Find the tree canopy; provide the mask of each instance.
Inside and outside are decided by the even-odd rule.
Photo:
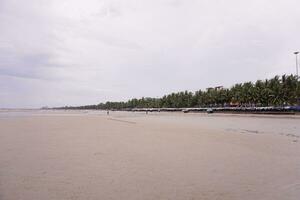
[[[262,80],[258,80],[254,83],[250,82],[240,83],[234,85],[230,88],[217,87],[215,88],[209,88],[205,90],[199,90],[194,92],[186,91],[168,94],[160,98],[155,98],[145,97],[138,99],[134,98],[124,102],[112,102],[100,103],[96,105],[91,105],[76,107],[63,107],[66,108],[89,109],[106,109],[127,110],[135,108],[185,108],[208,107],[240,106],[275,106],[298,105],[300,98],[300,82],[297,78],[297,76],[291,75],[284,75],[282,76],[276,76],[270,79]]]

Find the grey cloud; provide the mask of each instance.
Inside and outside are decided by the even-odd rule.
[[[224,1],[214,0],[156,0],[152,1],[136,0],[85,0],[28,0],[23,2],[16,0],[0,0],[0,107],[13,107],[32,106],[37,107],[45,105],[54,106],[69,104],[79,105],[111,100],[125,100],[132,97],[151,96],[159,96],[169,92],[184,90],[195,90],[221,84],[227,87],[237,82],[261,79],[278,74],[295,72],[293,51],[299,50],[300,43],[298,39],[300,16],[297,0],[274,1],[268,0],[255,0],[247,2],[235,0]]]

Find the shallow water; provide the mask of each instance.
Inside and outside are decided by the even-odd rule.
[[[215,114],[191,113],[187,114],[181,113],[148,113],[118,112],[110,112],[110,117],[135,119],[144,118],[157,118],[157,120],[173,123],[173,121],[179,119],[184,122],[192,125],[195,124],[200,125],[208,129],[212,129],[224,131],[245,133],[248,134],[279,134],[300,139],[300,116],[294,116],[286,115],[288,116],[266,115],[251,115],[243,114],[245,115],[223,114]],[[16,118],[38,116],[71,116],[94,115],[106,115],[106,111],[80,110],[45,110],[30,110],[0,110],[0,119],[11,118]]]

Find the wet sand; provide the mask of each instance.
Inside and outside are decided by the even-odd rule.
[[[113,112],[108,116],[103,112],[71,111],[0,111],[0,200],[30,200],[41,199],[45,200],[102,199],[121,200],[119,199],[144,200],[170,199],[175,200],[208,199],[233,200],[237,199],[252,200],[298,200],[300,196],[300,117],[244,116],[168,113],[129,113]]]

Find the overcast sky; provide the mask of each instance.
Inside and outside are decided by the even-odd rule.
[[[94,104],[111,100],[116,101],[145,96],[158,97],[171,92],[204,89],[211,86],[223,85],[228,87],[235,83],[267,78],[278,75],[295,73],[295,57],[292,52],[300,49],[300,2],[296,0],[253,0],[249,1],[233,0],[93,0],[0,0],[0,108],[53,106]]]

